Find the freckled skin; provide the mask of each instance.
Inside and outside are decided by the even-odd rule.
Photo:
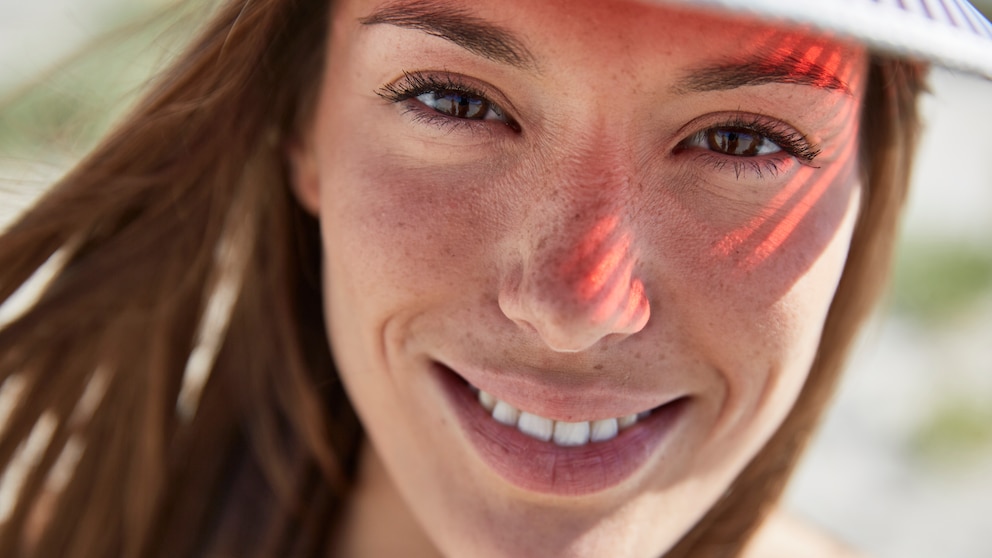
[[[331,345],[343,380],[374,447],[367,460],[380,460],[433,548],[448,556],[659,556],[707,510],[781,422],[805,379],[843,265],[859,201],[857,133],[865,55],[858,47],[748,22],[629,2],[485,0],[470,4],[471,13],[513,32],[535,56],[537,69],[508,68],[418,31],[356,23],[377,7],[370,0],[344,0],[336,7],[326,72],[313,128],[293,157],[298,197],[321,221],[324,251],[326,310]],[[583,410],[556,396],[558,386],[628,397],[662,392],[691,400],[676,437],[628,482],[578,498],[529,493],[493,473],[474,451],[429,372],[432,362],[446,357],[497,370],[518,366],[538,370],[548,403],[581,419]],[[408,72],[429,70],[464,75],[496,88],[520,132],[495,122],[443,130],[409,116],[411,107],[387,103],[373,92]],[[770,44],[829,61],[853,94],[781,83],[694,94],[673,91],[675,80],[691,67],[732,54],[767,50]],[[775,159],[776,171],[722,159],[697,149],[681,153],[676,147],[688,136],[738,110],[770,117],[815,139],[822,151],[813,167],[784,156]]]

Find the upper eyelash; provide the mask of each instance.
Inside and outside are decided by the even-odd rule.
[[[424,93],[437,89],[448,89],[450,84],[443,84],[440,79],[435,76],[425,76],[418,74],[410,74],[404,70],[402,78],[378,88],[375,93],[385,100],[395,103],[419,96]],[[453,81],[449,76],[448,81]]]
[[[736,115],[728,121],[711,127],[712,128],[738,128],[754,132],[767,138],[782,148],[785,152],[810,166],[822,151],[819,146],[813,143],[801,133],[786,124],[775,121],[769,121],[757,115]]]
[[[456,76],[448,74],[439,75],[431,74],[411,73],[404,71],[402,78],[378,88],[375,92],[381,98],[392,103],[398,103],[415,98],[425,93],[442,90],[456,92],[485,99],[489,102],[492,110],[505,120],[504,124],[514,131],[519,132],[520,128],[514,119],[508,116],[500,105],[490,100],[492,96],[484,91],[467,84]],[[481,122],[453,118],[438,114],[436,120],[422,114],[417,118],[424,118],[436,124],[451,125],[475,125]]]
[[[490,98],[487,94],[458,80],[452,75],[440,76],[429,74],[412,74],[405,71],[401,79],[385,85],[374,91],[377,95],[384,99],[395,103],[417,97],[428,92],[441,90],[454,91],[487,99]]]

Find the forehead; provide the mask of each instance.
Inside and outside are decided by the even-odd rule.
[[[799,83],[828,89],[849,90],[849,84],[862,69],[865,50],[858,44],[840,40],[809,29],[772,24],[755,18],[664,4],[618,0],[476,0],[470,3],[456,0],[419,1],[415,0],[343,0],[337,12],[337,21],[346,24],[359,22],[368,27],[383,27],[421,35],[426,50],[433,47],[439,37],[478,56],[556,79],[567,78],[582,69],[598,72],[601,77],[624,77],[633,88],[637,79],[664,80],[676,89],[705,90],[778,81]],[[412,38],[403,42],[409,49]]]

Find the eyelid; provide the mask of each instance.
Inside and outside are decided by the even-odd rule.
[[[420,94],[433,90],[447,89],[480,96],[488,100],[507,121],[507,125],[519,132],[518,120],[512,115],[517,114],[516,109],[506,96],[489,84],[462,74],[452,72],[428,70],[418,71],[404,71],[401,76],[375,90],[376,95],[392,103],[398,103],[415,97]]]
[[[721,112],[708,114],[693,120],[680,128],[675,137],[677,142],[673,148],[673,152],[677,152],[682,144],[689,139],[708,130],[716,128],[736,128],[749,130],[762,135],[780,147],[783,153],[790,155],[803,165],[815,167],[814,161],[821,151],[820,146],[813,142],[809,137],[794,126],[781,119],[755,113],[743,112]],[[714,154],[725,157],[736,158],[729,155]]]

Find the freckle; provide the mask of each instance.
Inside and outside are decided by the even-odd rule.
[[[641,351],[640,353],[639,351],[634,354],[634,358],[640,360],[642,357]]]

